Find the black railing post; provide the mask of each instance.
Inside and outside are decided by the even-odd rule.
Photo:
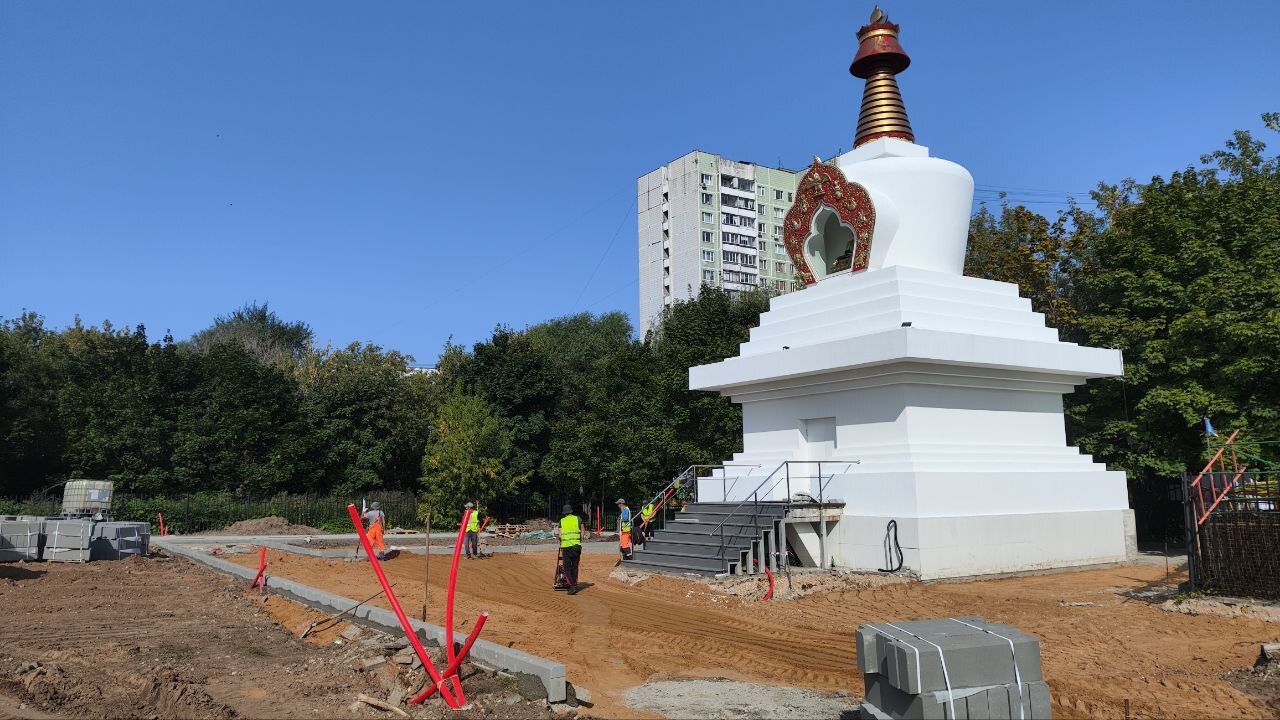
[[[1182,474],[1182,478],[1185,537],[1188,561],[1189,589],[1195,590],[1199,581],[1198,553],[1196,532],[1197,522],[1191,499],[1189,482],[1186,470]]]

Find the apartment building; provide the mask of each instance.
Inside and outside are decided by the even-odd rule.
[[[637,189],[639,260],[640,330],[647,333],[664,309],[679,300],[695,297],[703,284],[723,288],[732,294],[761,287],[780,294],[797,288],[794,269],[783,244],[782,222],[793,201],[799,173],[729,159],[696,150],[640,177]]]

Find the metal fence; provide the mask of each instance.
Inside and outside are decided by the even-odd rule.
[[[117,492],[112,499],[111,518],[122,521],[151,522],[154,529],[161,513],[169,532],[189,534],[223,529],[239,521],[278,516],[295,525],[303,525],[329,532],[349,532],[353,530],[347,509],[348,503],[379,502],[387,517],[389,527],[415,528],[422,526],[417,517],[417,497],[411,493],[383,492],[367,494],[361,497],[323,495],[280,495],[262,498],[255,498],[216,493],[198,493],[180,496],[146,497]],[[61,512],[61,498],[35,497],[24,500],[4,502],[7,513],[43,516],[55,515]]]
[[[218,493],[197,493],[175,496],[140,496],[117,492],[112,499],[111,518],[122,521],[150,522],[156,532],[158,515],[162,515],[169,532],[188,534],[220,530],[240,521],[278,516],[295,525],[304,525],[328,532],[352,532],[346,504],[378,501],[388,520],[388,526],[420,530],[424,524],[418,516],[418,498],[411,492],[382,492],[353,497],[347,496],[291,494],[257,498]],[[575,496],[544,499],[536,497],[499,500],[480,510],[493,524],[504,523],[520,524],[539,519],[555,523],[561,518],[564,504],[570,504],[594,531],[598,521],[605,531],[616,529],[617,511],[615,505],[601,505],[599,497],[585,501]],[[37,496],[21,500],[0,500],[0,514],[51,516],[61,513],[61,497]],[[434,525],[440,527],[438,518]]]
[[[1232,486],[1230,491],[1200,523],[1195,516],[1194,490],[1187,501],[1187,521],[1188,561],[1192,587],[1199,591],[1252,597],[1280,599],[1280,475],[1272,472],[1238,474],[1233,471],[1215,479],[1220,487]]]

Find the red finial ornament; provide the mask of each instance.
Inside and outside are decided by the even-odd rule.
[[[858,30],[859,49],[850,66],[850,74],[866,80],[861,110],[854,143],[855,147],[880,137],[896,137],[914,143],[914,137],[895,77],[909,66],[911,60],[898,42],[900,26],[890,22],[886,14],[877,6],[872,13],[869,23]]]

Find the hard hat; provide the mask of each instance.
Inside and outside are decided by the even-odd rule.
[[[573,511],[572,505],[566,504],[562,508],[562,512],[565,514],[571,514]]]
[[[625,504],[625,500],[622,498],[618,498],[615,502],[615,504]]]
[[[464,507],[467,508],[473,508],[474,506],[474,504],[470,502],[466,502]]]
[[[370,504],[370,508],[374,510],[380,509],[380,503],[376,501]]]

